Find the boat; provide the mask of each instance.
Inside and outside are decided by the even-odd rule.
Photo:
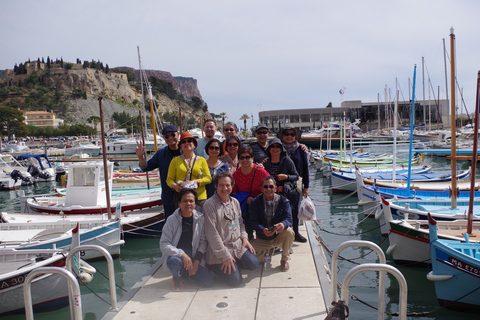
[[[161,192],[161,185],[159,185],[151,186],[150,188],[146,187],[121,187],[117,188],[114,183],[114,186],[112,189],[111,196],[116,197],[114,196],[125,195],[136,195],[144,193],[159,192]],[[55,191],[58,195],[62,196],[66,196],[67,192],[67,188],[56,188]]]
[[[480,303],[478,290],[480,287],[480,243],[476,242],[470,242],[468,233],[464,232],[464,241],[439,239],[437,232],[437,222],[431,217],[429,217],[430,243],[430,251],[431,255],[432,271],[427,274],[427,278],[435,283],[435,291],[439,304],[444,307],[463,311],[480,312]]]
[[[157,170],[148,172],[125,170],[115,170],[113,174],[112,185],[113,183],[113,188],[121,189],[140,188],[144,188],[148,187],[147,180],[147,173],[148,175],[148,183],[152,186],[160,186],[160,178]]]
[[[379,220],[381,231],[384,236],[388,236],[389,244],[386,253],[391,255],[396,264],[410,266],[423,266],[430,263],[429,248],[429,242],[430,236],[428,226],[428,220],[420,220],[414,215],[405,214],[404,216],[395,218],[391,210],[392,204],[383,198],[375,217]],[[438,235],[441,239],[454,240],[462,240],[467,226],[467,220],[460,217],[451,217],[451,220],[438,221]],[[480,216],[474,222],[474,231],[476,235],[480,237]],[[434,213],[430,216],[441,216],[441,214]]]
[[[23,152],[29,149],[29,148],[24,141],[10,140],[12,141],[8,141],[6,145],[3,146],[2,151],[2,152],[9,153],[14,153]]]
[[[121,137],[123,138],[112,138],[106,141],[106,154],[135,154],[135,150],[137,145],[137,140],[132,138],[127,138]],[[145,141],[145,148],[147,152],[154,151],[155,147],[153,141]]]
[[[87,162],[71,164],[68,169],[69,173],[67,181],[67,189],[66,196],[53,196],[21,197],[21,212],[28,213],[55,214],[65,215],[88,214],[99,214],[108,212],[107,205],[108,206],[106,184],[103,163],[98,161],[87,161]],[[160,190],[155,192],[148,192],[132,195],[124,195],[110,196],[110,202],[115,206],[120,202],[122,212],[154,210],[162,205],[161,194]],[[111,194],[112,186],[113,162],[107,162],[108,178],[108,182],[109,194]]]
[[[17,160],[25,167],[27,167],[27,170],[35,180],[35,182],[47,182],[54,181],[56,177],[55,169],[52,165],[47,155],[48,154],[22,154],[17,157]]]
[[[99,156],[101,151],[101,147],[95,145],[89,141],[87,140],[75,140],[71,145],[67,145],[65,148],[65,157],[72,157],[73,155],[85,153],[90,155],[92,157],[97,157]]]
[[[11,190],[19,188],[22,184],[24,176],[17,170],[13,171],[9,173],[5,172],[0,172],[0,191],[7,190]]]
[[[34,183],[34,179],[28,171],[28,168],[19,163],[11,154],[2,154],[0,157],[0,171],[10,174],[13,179],[17,180],[21,180],[21,185],[30,185]]]
[[[19,250],[55,249],[61,249],[70,250],[72,245],[72,237],[74,228],[78,228],[79,232],[80,240],[83,245],[98,245],[104,248],[114,257],[120,255],[120,246],[124,244],[124,240],[121,240],[121,229],[120,220],[114,220],[88,219],[73,221],[67,218],[55,216],[51,221],[46,221],[37,217],[33,217],[11,214],[4,212],[0,212],[0,245],[3,247],[10,247]],[[87,260],[102,257],[104,256],[97,251],[93,250],[87,250],[81,259]]]
[[[0,316],[25,312],[23,287],[25,279],[31,271],[41,267],[54,267],[63,268],[65,264],[66,252],[54,249],[18,250],[14,248],[0,248]],[[59,274],[42,274],[35,277],[31,284],[31,294],[34,311],[47,311],[63,307],[68,306],[68,292],[67,279]],[[81,276],[85,283],[91,281],[95,268],[82,260],[79,262],[80,268],[74,271]]]
[[[395,183],[395,185],[401,186],[408,178],[408,172],[403,171],[401,172],[395,172],[395,176],[392,171],[364,173],[361,173],[361,177],[366,185],[371,185],[375,184],[377,185],[384,182],[389,183]],[[356,183],[357,176],[355,172],[332,171],[330,175],[331,184],[333,192],[352,192],[357,190],[357,181]],[[412,182],[416,183],[421,182],[446,182],[451,181],[451,173],[447,172],[430,173],[421,171],[412,172],[410,177]],[[457,179],[463,179],[470,175],[470,170],[465,170],[457,174]]]

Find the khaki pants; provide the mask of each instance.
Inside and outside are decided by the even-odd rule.
[[[280,247],[282,248],[282,253],[281,260],[288,261],[290,258],[290,250],[293,244],[295,234],[292,228],[289,227],[272,240],[266,240],[257,238],[251,243],[254,248],[259,262],[262,263],[265,261],[264,257],[266,253],[269,250],[273,248]]]

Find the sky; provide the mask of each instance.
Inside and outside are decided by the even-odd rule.
[[[167,71],[173,75],[195,78],[203,99],[214,114],[226,112],[228,119],[243,127],[242,114],[248,114],[257,124],[259,111],[283,109],[322,108],[331,102],[334,107],[340,107],[341,101],[358,100],[368,102],[385,101],[385,86],[389,102],[395,94],[396,78],[401,100],[411,100],[414,70],[417,64],[415,100],[428,99],[430,82],[432,100],[440,87],[440,99],[450,95],[450,28],[454,27],[456,73],[458,85],[462,90],[467,111],[473,112],[475,108],[475,89],[477,73],[480,68],[480,18],[480,1],[470,0],[407,0],[397,1],[363,0],[326,1],[302,0],[291,1],[277,0],[177,0],[173,1],[157,0],[81,0],[2,0],[0,4],[3,19],[0,23],[0,69],[13,69],[13,65],[40,57],[61,58],[65,61],[88,60],[99,60],[110,67],[125,66],[138,68],[137,46],[139,46],[143,68]],[[447,49],[448,90],[445,82],[444,42]],[[253,120],[248,120],[248,128]]]

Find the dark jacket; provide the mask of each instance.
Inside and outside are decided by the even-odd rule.
[[[309,188],[309,169],[308,156],[307,154],[302,148],[298,147],[290,156],[290,157],[294,163],[297,171],[300,177],[302,177],[303,188]]]
[[[262,162],[264,159],[268,158],[268,154],[267,153],[266,148],[262,147],[258,142],[253,142],[255,143],[250,144],[250,146],[252,149],[255,163],[262,163]]]
[[[168,173],[168,169],[171,161],[174,157],[170,151],[168,146],[165,147],[157,151],[151,159],[149,159],[144,167],[141,167],[142,171],[151,171],[157,168],[159,169],[159,174],[161,182],[162,192],[162,200],[163,204],[168,205],[174,205],[174,191],[167,185],[166,181]]]
[[[256,232],[257,237],[266,240],[271,240],[277,236],[277,233],[270,237],[268,237],[264,234],[263,229],[281,222],[285,225],[285,229],[292,226],[292,213],[290,204],[289,200],[285,197],[281,195],[275,195],[280,197],[279,201],[270,225],[268,225],[265,216],[265,210],[264,197],[262,193],[252,201],[250,205],[250,219],[249,219],[251,226]]]

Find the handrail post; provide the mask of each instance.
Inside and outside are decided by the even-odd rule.
[[[399,284],[399,320],[406,320],[407,310],[407,298],[408,288],[407,283],[403,275],[399,270],[394,267],[387,264],[371,263],[359,265],[351,269],[346,275],[344,279],[343,284],[341,291],[341,299],[344,300],[346,305],[348,305],[349,289],[349,284],[353,277],[357,274],[364,271],[378,271],[381,273],[388,272],[394,276],[397,280]],[[383,319],[383,309],[378,308],[378,316]],[[382,295],[379,299],[384,298],[383,292]]]
[[[110,311],[118,311],[117,299],[116,292],[115,275],[114,268],[113,259],[108,251],[104,248],[100,246],[96,245],[82,245],[72,249],[68,254],[66,258],[66,269],[71,272],[72,270],[72,261],[74,254],[80,251],[90,250],[94,250],[99,252],[103,254],[107,261],[109,280],[109,286],[111,298],[111,306]]]
[[[67,279],[68,285],[68,290],[69,300],[73,302],[73,307],[71,303],[70,306],[71,320],[82,319],[81,296],[79,285],[76,279],[73,274],[65,269],[57,267],[41,267],[30,272],[25,279],[24,284],[24,298],[26,319],[29,320],[34,319],[33,314],[33,305],[31,293],[31,283],[37,275],[49,273],[50,274],[58,274],[63,276]]]
[[[367,247],[371,249],[377,253],[379,260],[380,264],[386,264],[386,258],[384,253],[380,247],[376,244],[372,242],[363,240],[350,240],[345,242],[344,242],[337,247],[332,256],[332,269],[331,298],[331,302],[336,301],[337,291],[337,270],[338,256],[342,250],[348,247]],[[384,310],[385,306],[385,299],[384,295],[385,289],[385,272],[380,272],[379,277],[379,304],[378,308],[379,312],[378,317],[379,320],[383,319],[383,317],[379,310]],[[342,288],[343,291],[343,285]]]

